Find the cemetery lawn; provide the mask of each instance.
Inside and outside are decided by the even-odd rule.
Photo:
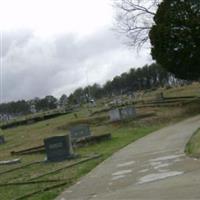
[[[53,189],[50,191],[44,192],[29,198],[24,199],[37,200],[49,200],[53,199],[69,185],[77,181],[82,176],[86,174],[93,169],[93,168],[118,150],[132,142],[164,126],[164,123],[154,124],[140,124],[137,122],[129,121],[120,123],[101,125],[97,123],[98,119],[93,118],[94,122],[90,124],[92,132],[96,135],[107,133],[112,133],[112,140],[76,149],[75,152],[83,157],[96,153],[103,155],[98,159],[92,160],[87,162],[62,171],[36,179],[37,180],[49,180],[66,179],[71,181],[62,187]],[[66,133],[68,129],[64,130],[67,126],[66,122],[71,120],[73,116],[68,115],[31,125],[23,126],[3,131],[7,140],[6,144],[0,146],[0,160],[6,160],[16,158],[21,158],[22,163],[11,166],[0,166],[0,173],[10,169],[24,165],[36,161],[44,160],[45,156],[45,153],[19,156],[11,156],[10,152],[40,145],[43,143],[43,138],[54,135],[62,135]],[[21,182],[28,181],[32,178],[42,174],[62,167],[79,160],[79,159],[55,163],[40,163],[5,174],[0,174],[0,184],[11,182]],[[14,199],[24,195],[59,183],[42,183],[36,184],[10,186],[0,186],[0,199],[3,200]],[[76,121],[88,121],[88,118],[81,118]],[[76,122],[72,120],[74,124]],[[105,122],[107,122],[107,118]]]
[[[188,155],[195,157],[200,158],[200,129],[198,129],[194,134],[188,143],[186,147],[186,150],[185,150]]]
[[[91,112],[94,112],[104,108],[101,100],[97,103],[97,107],[89,110],[84,106],[79,109],[76,113],[78,117],[77,117],[72,113],[55,118],[29,125],[20,126],[15,128],[3,130],[0,134],[5,135],[6,143],[0,146],[0,160],[7,160],[17,158],[21,158],[21,163],[13,165],[0,165],[0,200],[13,200],[25,195],[61,183],[59,182],[49,182],[33,184],[7,186],[2,184],[17,182],[22,183],[43,174],[63,167],[80,160],[80,158],[73,160],[54,163],[39,163],[20,169],[8,173],[2,174],[2,172],[37,161],[43,161],[45,157],[45,153],[26,155],[11,156],[10,152],[43,145],[43,139],[49,137],[57,135],[63,135],[67,134],[70,126],[82,123],[87,123],[90,127],[93,135],[99,135],[107,133],[112,133],[112,139],[107,141],[75,149],[75,153],[79,154],[83,158],[95,153],[102,154],[100,158],[83,163],[61,171],[35,179],[35,181],[61,180],[66,183],[65,185],[24,198],[26,200],[52,200],[62,192],[66,188],[79,180],[83,176],[104,160],[123,147],[152,132],[170,124],[175,123],[186,118],[200,113],[200,106],[199,102],[194,102],[183,106],[171,107],[148,107],[135,109],[138,114],[155,113],[144,118],[138,118],[131,120],[115,123],[110,123],[108,116],[107,111],[91,115]],[[199,87],[199,85],[192,90],[190,85],[187,91],[183,88],[179,88],[176,90],[173,88],[166,91],[167,96],[176,96],[179,92],[183,95],[191,95],[195,94]],[[199,130],[192,140],[192,144],[195,142],[195,145],[190,145],[192,147],[190,151],[195,152],[200,150],[199,146],[200,140],[200,132]],[[196,91],[193,93],[189,93],[189,91]],[[155,96],[155,92],[153,92],[152,97]],[[150,92],[148,96],[151,96]]]

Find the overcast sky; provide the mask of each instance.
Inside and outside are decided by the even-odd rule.
[[[123,72],[127,71],[132,67],[141,67],[147,63],[151,63],[151,59],[148,50],[142,50],[139,54],[125,46],[122,39],[113,31],[114,11],[111,0],[12,0],[0,0],[1,61],[1,100],[6,101],[24,99],[30,99],[36,97],[43,97],[47,95],[52,95],[59,97],[64,93],[68,95],[75,89],[81,86],[85,86],[96,82],[102,84]]]

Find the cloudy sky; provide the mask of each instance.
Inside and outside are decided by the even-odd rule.
[[[114,14],[114,10],[112,6],[112,0],[20,0],[0,0],[0,21],[1,59],[1,68],[0,72],[1,84],[1,101],[6,101],[22,99],[30,99],[36,97],[43,97],[50,94],[58,97],[64,93],[68,95],[75,89],[81,86],[85,86],[96,82],[102,84],[123,72],[127,71],[132,67],[140,67],[147,63],[152,62],[147,49],[138,53],[123,44],[123,39],[118,36],[113,30]]]

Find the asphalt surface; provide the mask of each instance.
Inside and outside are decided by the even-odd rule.
[[[98,166],[74,185],[70,187],[59,196],[56,200],[119,200],[137,199],[160,200],[164,199],[175,200],[187,200],[200,199],[200,160],[188,157],[184,153],[185,146],[192,135],[200,126],[200,116],[194,117],[176,124],[162,129],[151,134],[133,143],[122,149],[106,160]]]

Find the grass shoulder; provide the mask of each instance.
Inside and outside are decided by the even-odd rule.
[[[186,147],[185,151],[188,155],[193,157],[200,158],[200,129],[198,129],[193,135],[187,144]]]

